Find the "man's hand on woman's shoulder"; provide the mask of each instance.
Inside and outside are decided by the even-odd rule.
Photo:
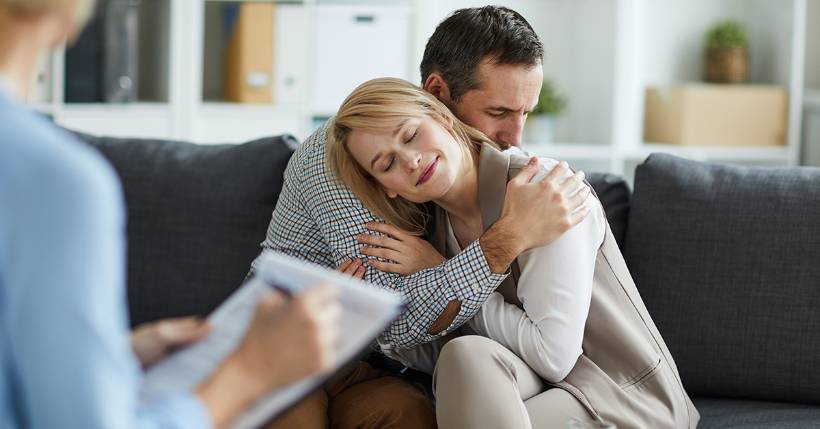
[[[489,266],[493,272],[504,272],[516,257],[524,251],[551,243],[571,228],[581,222],[589,214],[589,210],[584,204],[591,191],[584,181],[584,172],[572,173],[566,162],[559,162],[542,180],[535,179],[540,169],[537,157],[532,157],[527,165],[512,179],[508,182],[504,204],[500,218],[482,237],[480,242]]]

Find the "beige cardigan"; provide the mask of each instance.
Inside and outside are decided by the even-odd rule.
[[[591,301],[585,329],[581,355],[568,375],[561,383],[549,383],[572,394],[595,417],[615,423],[618,428],[695,428],[700,417],[683,387],[674,361],[641,299],[610,229],[607,223],[605,237],[597,253],[593,281]],[[479,169],[479,201],[485,229],[497,220],[500,215],[506,191],[506,182],[526,164],[528,158],[501,152],[487,144],[481,150]],[[430,237],[434,246],[444,255],[446,248],[446,219],[444,211],[437,207],[434,213]],[[515,285],[520,271],[516,262],[512,268],[512,274],[499,289],[506,297]]]

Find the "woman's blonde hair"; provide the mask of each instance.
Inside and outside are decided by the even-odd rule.
[[[92,14],[96,0],[0,0],[0,9],[4,9],[14,14],[21,15],[36,15],[45,13],[60,12],[68,12],[73,15],[77,24],[81,25],[85,24]]]
[[[399,198],[390,198],[380,183],[355,161],[347,146],[347,140],[352,130],[371,132],[393,131],[398,124],[407,119],[429,117],[437,121],[447,129],[461,147],[466,159],[475,163],[482,142],[501,148],[479,131],[456,118],[446,106],[433,96],[422,89],[404,80],[393,78],[378,78],[366,82],[355,89],[343,102],[337,114],[330,124],[327,133],[326,160],[328,169],[356,195],[372,212],[386,221],[412,233],[419,235],[424,232],[427,218],[421,205]]]

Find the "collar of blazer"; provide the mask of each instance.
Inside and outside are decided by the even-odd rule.
[[[478,172],[479,178],[478,188],[479,198],[479,204],[482,217],[483,225],[485,232],[500,217],[506,194],[506,188],[509,178],[510,156],[502,152],[488,144],[484,143],[480,152]]]
[[[485,143],[480,150],[478,171],[479,179],[478,189],[479,195],[479,206],[481,211],[483,226],[485,232],[500,216],[506,193],[506,187],[509,176],[510,156]],[[434,247],[444,255],[446,247],[446,215],[445,211],[433,203],[429,203],[432,205],[431,220],[428,226],[428,234],[429,240]]]

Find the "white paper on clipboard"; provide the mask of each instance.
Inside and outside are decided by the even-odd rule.
[[[295,292],[318,283],[329,283],[339,286],[339,299],[342,309],[339,339],[335,347],[336,359],[331,372],[309,377],[276,390],[260,400],[233,422],[231,429],[249,429],[257,427],[304,397],[374,340],[401,311],[401,298],[396,294],[328,269],[278,253],[266,251],[260,259],[256,273],[208,317],[212,332],[198,343],[177,352],[150,368],[145,374],[139,398],[145,404],[171,394],[191,391],[204,381],[239,344],[249,324],[259,297],[271,291],[271,285],[278,284]]]

